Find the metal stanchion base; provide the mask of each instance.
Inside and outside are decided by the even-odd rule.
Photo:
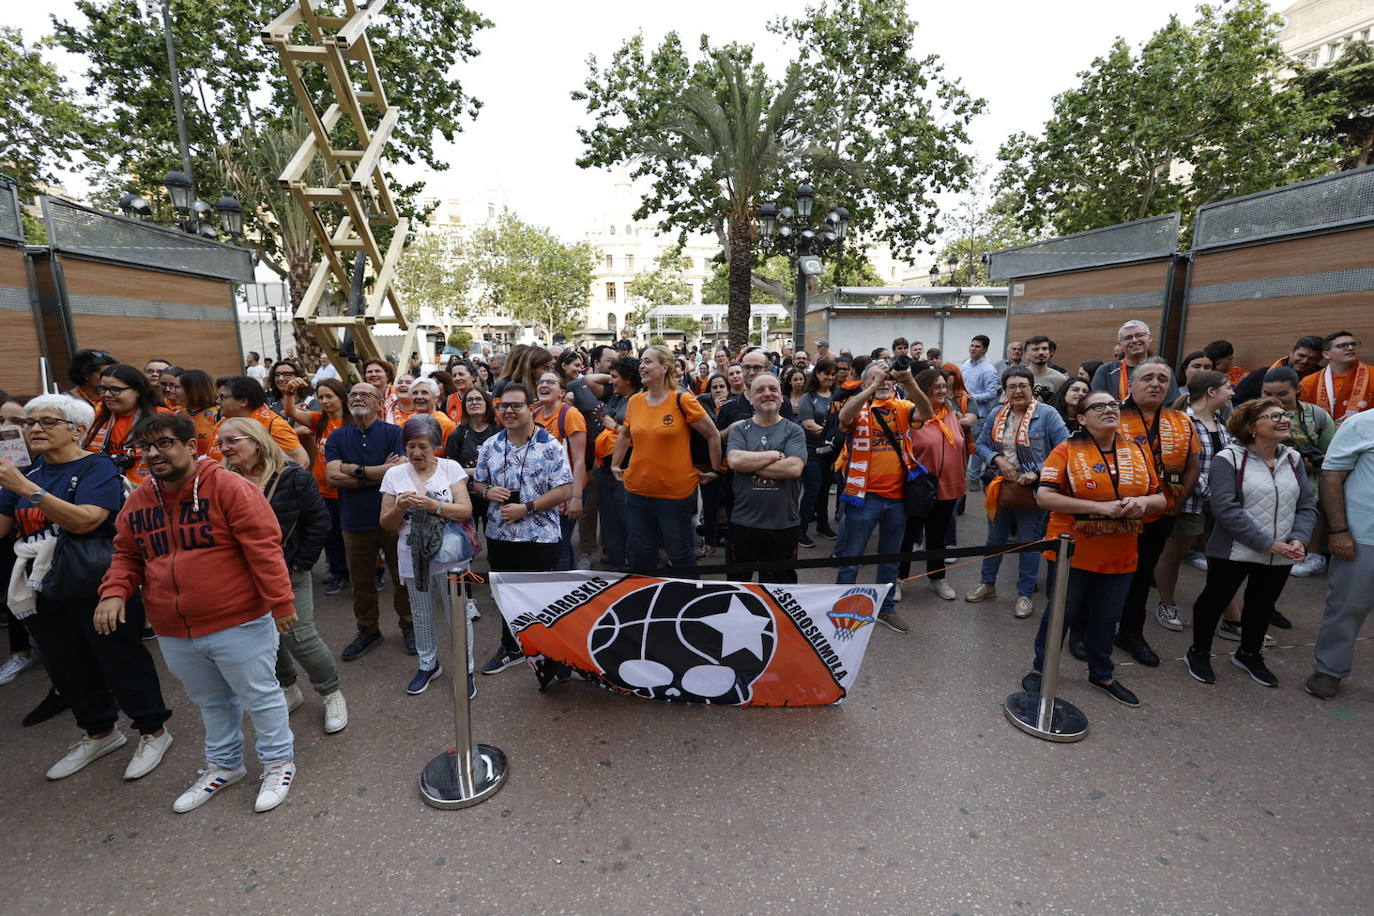
[[[1022,691],[1009,695],[1004,704],[1005,715],[1012,724],[1028,734],[1054,742],[1069,743],[1081,740],[1087,735],[1088,719],[1076,706],[1060,698],[1054,699],[1050,730],[1046,731],[1039,727],[1041,694]]]
[[[458,774],[458,752],[451,748],[432,759],[424,768],[420,776],[420,789],[423,800],[431,806],[442,809],[458,809],[478,804],[495,794],[504,783],[508,772],[507,757],[501,749],[482,744],[472,746],[473,784],[471,794],[465,795]]]

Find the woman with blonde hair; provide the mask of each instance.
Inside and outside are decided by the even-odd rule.
[[[216,442],[226,468],[248,479],[262,490],[276,515],[283,537],[282,545],[291,579],[298,622],[280,637],[275,671],[290,711],[304,702],[292,659],[300,663],[324,704],[324,731],[329,735],[343,730],[348,723],[347,706],[339,685],[339,673],[332,654],[320,636],[314,622],[312,569],[319,556],[332,522],[311,473],[290,459],[262,425],[251,418],[228,418],[220,425]]]
[[[676,359],[666,347],[657,344],[646,349],[640,359],[640,377],[646,389],[630,398],[609,465],[613,475],[624,484],[626,495],[626,527],[631,569],[649,569],[657,567],[657,551],[662,545],[672,566],[691,566],[695,564],[691,518],[697,511],[697,485],[717,479],[721,460],[721,436],[697,399],[679,390]],[[691,439],[693,430],[706,439],[709,466],[703,471],[692,464]],[[634,452],[628,467],[622,466],[630,448]]]

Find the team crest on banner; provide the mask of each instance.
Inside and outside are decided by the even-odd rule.
[[[491,573],[492,591],[504,617],[545,684],[552,677],[551,666],[566,665],[607,689],[648,699],[741,706],[825,705],[840,702],[856,680],[876,614],[888,585],[847,586],[761,584],[687,580],[585,571],[547,573]]]

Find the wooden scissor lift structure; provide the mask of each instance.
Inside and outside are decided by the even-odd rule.
[[[387,182],[384,150],[399,111],[388,104],[366,31],[386,0],[374,0],[362,8],[353,0],[341,0],[343,15],[322,12],[320,0],[298,0],[262,30],[263,41],[280,51],[285,71],[311,130],[279,178],[280,185],[291,192],[319,242],[322,257],[294,317],[305,324],[345,380],[358,374],[340,351],[345,333],[352,331],[353,351],[359,360],[382,357],[371,332],[376,323],[396,323],[401,331],[410,330],[405,348],[408,352],[414,331],[409,328],[392,282],[405,244],[409,221],[399,217]],[[368,285],[361,306],[353,302],[345,315],[320,314],[332,286],[346,301],[353,286],[354,267],[360,253]],[[395,227],[385,252],[373,231],[378,226]],[[328,90],[318,93],[310,86],[315,73],[323,73]],[[294,44],[292,38],[309,40],[306,44]]]

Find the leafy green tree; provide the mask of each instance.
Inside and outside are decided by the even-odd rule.
[[[449,323],[465,321],[470,310],[469,295],[472,278],[472,265],[457,234],[450,229],[432,228],[417,230],[401,258],[395,279],[408,320],[416,320],[423,305],[431,307],[440,320]]]
[[[770,27],[788,42],[794,56],[783,78],[771,79],[748,46],[713,47],[703,35],[698,59],[690,58],[677,34],[671,32],[657,48],[647,49],[642,34],[628,39],[603,67],[592,57],[585,86],[572,96],[584,103],[595,124],[578,130],[585,149],[577,164],[585,168],[633,164],[633,176],[652,180],[636,218],[660,214],[665,231],[708,233],[720,238],[728,272],[731,346],[744,343],[748,322],[749,286],[763,279],[751,270],[757,258],[754,218],[759,204],[780,195],[790,196],[797,175],[808,174],[824,195],[818,214],[843,203],[852,213],[852,223],[905,250],[933,237],[934,194],[961,187],[968,167],[965,126],[983,105],[940,74],[937,60],[911,56],[913,25],[901,0],[827,0],[798,20],[780,20]],[[863,249],[853,244],[839,259],[843,273]]]
[[[762,260],[754,269],[751,290],[751,304],[778,303],[790,310],[794,302],[796,271],[794,264],[785,256],[775,255]],[[823,262],[823,271],[820,276],[809,280],[808,295],[841,286],[870,286],[883,285],[883,281],[871,263],[865,258],[843,262],[837,259],[828,259]],[[716,264],[711,277],[703,286],[703,302],[719,303],[728,292],[728,275],[723,266]]]
[[[1313,135],[1316,141],[1337,144],[1340,149],[1338,168],[1345,170],[1374,164],[1374,43],[1363,41],[1347,43],[1340,57],[1323,67],[1303,70],[1294,78],[1293,85],[1316,103],[1332,101],[1334,110],[1330,119]]]
[[[453,347],[465,352],[470,352],[473,344],[473,338],[470,332],[459,330],[455,330],[448,336],[448,344]]]
[[[1179,210],[1188,216],[1204,202],[1258,191],[1322,173],[1332,160],[1331,145],[1308,140],[1329,117],[1329,104],[1278,81],[1288,62],[1276,38],[1281,22],[1262,0],[1237,0],[1222,7],[1199,6],[1197,22],[1189,27],[1173,17],[1134,54],[1122,38],[1080,75],[1080,85],[1055,97],[1053,115],[1039,135],[1016,134],[1003,145],[998,156],[1005,163],[997,187],[1006,192],[1017,223],[1024,231],[1070,233]]]
[[[518,320],[537,326],[550,343],[556,333],[569,334],[583,324],[599,253],[589,242],[564,243],[545,228],[526,224],[507,210],[500,217],[475,231],[471,243],[472,269],[482,303],[495,309],[506,310]]]
[[[42,52],[53,45],[49,38],[27,47],[18,28],[0,26],[0,98],[5,99],[6,113],[0,120],[0,169],[16,180],[21,200],[27,201],[40,191],[42,185],[58,182],[55,166],[78,161],[83,157],[97,155],[105,134],[89,107],[79,100],[56,69],[43,59]]]
[[[213,203],[220,190],[211,183],[220,172],[218,151],[227,146],[242,156],[254,140],[271,139],[275,131],[292,130],[297,104],[275,49],[262,43],[259,30],[285,8],[282,0],[169,0],[198,194]],[[163,175],[180,164],[160,14],[146,14],[143,0],[74,0],[81,19],[66,21],[54,17],[55,41],[67,51],[85,56],[88,91],[110,132],[105,191],[110,201],[129,184],[151,201],[165,195],[160,186]],[[475,117],[480,105],[453,75],[456,67],[478,55],[474,37],[491,23],[460,0],[392,0],[368,34],[389,102],[400,110],[388,150],[390,161],[419,162],[438,172],[451,164],[434,151],[436,138],[453,139],[465,120]],[[286,225],[281,204],[262,197],[241,197],[247,233],[279,275],[290,276],[295,265],[287,256],[294,240],[273,236]],[[404,215],[421,216],[416,200],[420,185],[396,185],[392,190]],[[315,72],[311,81],[322,88],[323,76]],[[305,290],[292,279],[293,297]],[[273,184],[277,171],[264,176]]]
[[[945,240],[936,255],[936,266],[940,268],[939,285],[949,282],[957,286],[980,286],[989,284],[987,265],[984,258],[989,253],[1033,241],[1034,236],[1017,227],[1007,194],[994,199],[986,181],[987,168],[979,169],[977,183],[947,218]]]

